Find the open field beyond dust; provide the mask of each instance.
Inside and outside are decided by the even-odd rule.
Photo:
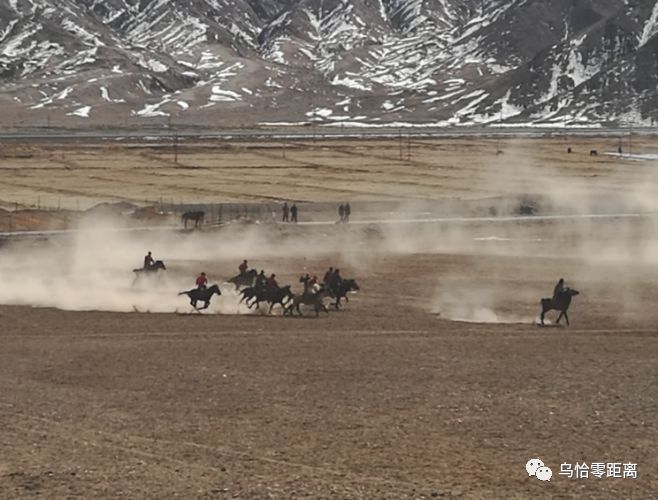
[[[415,140],[409,147],[397,140],[177,145],[177,164],[171,147],[118,144],[4,144],[0,161],[0,204],[7,209],[40,207],[81,210],[103,202],[160,204],[160,197],[182,203],[279,203],[285,199],[309,208],[308,220],[332,221],[333,211],[312,210],[312,202],[403,203],[408,210],[450,200],[452,215],[488,208],[494,199],[542,200],[537,219],[458,221],[308,225],[276,224],[231,224],[192,231],[124,232],[106,221],[102,232],[88,219],[77,233],[35,238],[8,236],[0,244],[0,498],[215,498],[396,499],[657,498],[657,163],[603,155],[618,148],[618,138],[563,138]],[[191,288],[200,270],[218,284],[233,275],[242,258],[300,292],[299,276],[306,272],[321,276],[329,266],[340,267],[342,276],[355,278],[361,287],[342,308],[315,316],[310,307],[294,318],[247,309],[227,285],[204,313],[195,313],[177,292]],[[549,297],[559,276],[579,292],[569,310],[570,325],[537,327],[541,297]],[[558,474],[561,463],[636,462],[638,478],[569,479]],[[133,269],[148,249],[167,263],[167,271],[153,280],[134,281]],[[554,471],[550,483],[527,475],[524,464],[537,456]],[[656,153],[656,137],[635,137],[637,152]],[[602,218],[547,219],[555,209],[565,214],[610,214]]]

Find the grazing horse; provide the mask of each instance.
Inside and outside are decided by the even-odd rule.
[[[204,218],[205,214],[203,211],[190,211],[183,213],[181,218],[184,224],[184,226],[187,230],[187,224],[189,220],[194,221],[194,227],[197,228]]]
[[[198,289],[193,289],[186,291],[181,292],[177,295],[187,295],[190,299],[190,305],[197,310],[201,309],[205,309],[209,307],[211,299],[214,294],[221,295],[221,292],[217,284],[210,287],[202,290]],[[206,304],[201,308],[197,308],[197,301],[202,301]]]
[[[226,281],[235,285],[235,289],[238,290],[242,287],[251,287],[254,283],[258,272],[254,269],[245,272],[244,274],[235,276]]]
[[[244,289],[240,292],[242,297],[239,303],[245,302],[250,310],[256,303],[256,307],[258,310],[260,306],[260,302],[270,302],[270,307],[267,314],[270,314],[275,304],[280,304],[285,310],[286,306],[284,303],[289,301],[293,296],[289,285],[278,288],[261,288],[249,287]],[[251,304],[248,302],[252,300]]]
[[[541,318],[541,324],[544,325],[544,319],[545,313],[551,310],[558,310],[560,313],[555,323],[558,324],[562,316],[564,316],[567,324],[569,327],[569,319],[567,313],[567,311],[571,303],[572,297],[580,293],[576,290],[567,288],[562,292],[560,293],[556,299],[550,298],[543,298],[540,302],[542,307]]]
[[[341,298],[345,298],[346,302],[350,302],[349,301],[347,294],[352,291],[356,291],[361,290],[357,283],[355,279],[343,279],[336,289],[332,290],[333,297],[335,297],[336,301],[334,305],[337,310],[339,309],[340,303]]]
[[[300,308],[301,304],[314,306],[314,309],[317,317],[321,309],[326,313],[330,313],[322,301],[330,292],[322,286],[320,289],[317,293],[306,293],[293,295],[292,302],[284,309],[284,315],[288,314],[293,315],[293,309],[297,310],[298,314],[302,316]]]

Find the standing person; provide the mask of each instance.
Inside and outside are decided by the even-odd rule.
[[[349,222],[349,218],[351,213],[351,208],[349,203],[346,203],[344,210],[344,222]]]
[[[207,285],[207,280],[205,272],[201,272],[201,274],[197,277],[196,281],[196,285],[199,291],[200,290],[205,290]]]
[[[343,224],[344,220],[345,208],[343,204],[341,204],[338,209],[339,217],[341,218],[339,219]]]
[[[289,208],[287,202],[285,202],[283,207],[282,210],[282,222],[289,222]]]
[[[296,223],[298,222],[298,211],[297,207],[294,202],[290,209],[291,218],[291,222]]]
[[[144,258],[144,269],[148,269],[154,265],[154,260],[152,256],[152,252],[148,251],[147,255]]]

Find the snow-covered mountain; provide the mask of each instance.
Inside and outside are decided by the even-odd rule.
[[[387,124],[483,125],[527,124],[540,125],[649,125],[657,122],[657,0],[0,0],[0,103],[4,111],[0,124],[14,126],[57,124],[123,126],[137,123],[237,126],[279,122],[311,122],[382,125]]]

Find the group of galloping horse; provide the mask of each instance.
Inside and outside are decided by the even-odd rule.
[[[303,276],[299,281],[304,284],[304,291],[300,293],[293,293],[290,285],[281,286],[275,285],[269,286],[258,283],[256,270],[252,269],[227,281],[233,284],[241,297],[239,304],[244,302],[250,309],[255,306],[258,310],[262,302],[270,304],[268,314],[272,312],[275,305],[281,305],[284,315],[291,315],[295,312],[302,316],[300,305],[312,306],[317,317],[321,311],[329,313],[325,303],[326,298],[334,299],[333,306],[337,311],[341,306],[341,300],[349,301],[348,296],[349,292],[355,292],[360,289],[355,279],[343,279],[334,284],[319,284],[308,287]]]
[[[321,311],[329,312],[325,304],[325,299],[329,297],[333,300],[333,305],[336,310],[340,308],[342,299],[349,303],[348,294],[360,290],[355,279],[343,279],[333,286],[321,285],[312,290],[305,287],[305,291],[301,293],[293,293],[290,285],[282,286],[257,286],[257,271],[253,269],[228,279],[225,283],[234,285],[236,293],[241,296],[239,304],[244,302],[251,310],[255,305],[258,310],[262,302],[269,304],[268,315],[272,312],[275,305],[280,305],[283,309],[285,315],[291,315],[295,312],[302,316],[300,305],[312,306],[317,317]],[[193,308],[198,311],[208,308],[214,295],[223,295],[219,286],[215,284],[208,287],[191,289],[181,292],[177,295],[187,295]],[[161,270],[167,270],[163,261],[159,260],[146,267],[133,269],[137,279],[143,274],[149,275],[156,274]],[[199,302],[205,303],[202,307],[198,307]],[[300,282],[305,281],[300,277]]]

